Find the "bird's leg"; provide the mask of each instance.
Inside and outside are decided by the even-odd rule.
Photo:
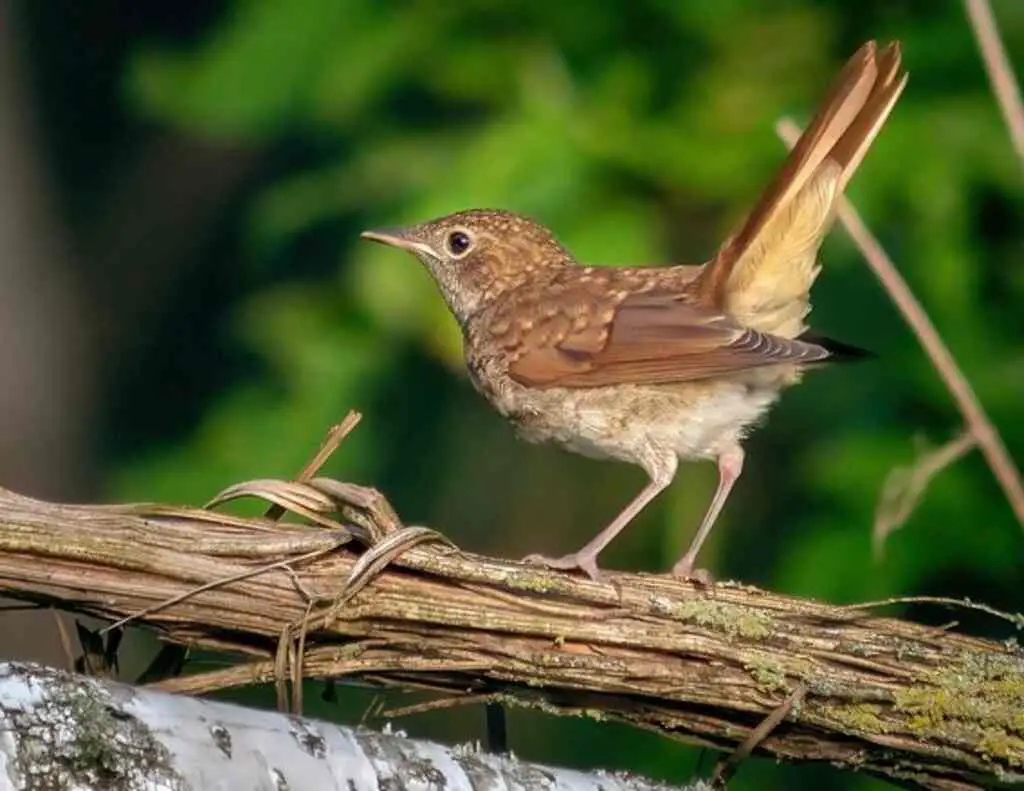
[[[649,471],[651,479],[641,492],[631,501],[613,521],[577,552],[558,558],[551,558],[536,554],[527,556],[523,561],[556,569],[581,569],[592,579],[597,580],[600,574],[596,561],[600,553],[648,504],[673,481],[678,461],[674,454],[670,460],[666,458],[656,471]]]
[[[688,579],[704,579],[707,575],[694,570],[695,561],[702,545],[711,531],[735,483],[741,475],[745,453],[737,443],[720,454],[718,458],[719,481],[716,491],[700,526],[689,548],[673,568],[673,575]]]

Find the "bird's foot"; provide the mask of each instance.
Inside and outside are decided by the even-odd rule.
[[[591,579],[597,581],[602,577],[596,563],[597,556],[584,553],[573,553],[557,558],[553,558],[537,554],[531,554],[524,558],[523,562],[533,565],[537,565],[552,569],[563,570],[572,570],[577,569],[582,571]]]
[[[704,587],[710,587],[713,583],[713,578],[710,572],[706,569],[694,568],[694,558],[685,556],[675,564],[671,572],[673,576],[692,582]]]

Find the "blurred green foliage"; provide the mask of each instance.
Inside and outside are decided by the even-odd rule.
[[[905,2],[608,2],[508,0],[388,3],[357,0],[234,0],[187,41],[138,40],[123,80],[123,99],[134,115],[164,128],[260,151],[270,163],[229,221],[238,228],[233,277],[240,285],[224,344],[249,350],[260,365],[213,398],[185,436],[153,443],[118,460],[111,479],[116,497],[201,502],[229,482],[296,471],[329,426],[354,407],[366,418],[332,463],[329,473],[381,487],[408,520],[438,526],[466,548],[509,555],[572,550],[615,513],[642,483],[637,471],[522,445],[470,390],[460,368],[460,336],[426,274],[410,257],[357,241],[361,228],[421,219],[476,205],[522,210],[546,223],[586,262],[703,261],[751,204],[785,154],[772,125],[784,113],[805,120],[843,60],[866,38],[902,39],[911,83],[851,187],[851,196],[902,269],[968,374],[1015,456],[1024,457],[1024,382],[1021,176],[959,3]],[[941,473],[906,526],[891,537],[877,560],[871,553],[872,514],[888,471],[913,460],[920,437],[935,445],[957,434],[961,421],[925,356],[840,230],[826,244],[812,319],[820,330],[878,352],[878,361],[814,374],[789,394],[749,444],[748,467],[703,560],[718,572],[789,592],[842,602],[900,593],[968,595],[1019,610],[1024,552],[1021,529],[977,453]],[[517,754],[565,764],[626,768],[680,781],[693,773],[697,752],[608,726],[513,714],[511,736]],[[664,569],[687,543],[712,490],[711,465],[685,465],[671,491],[613,546],[604,562],[617,567]],[[761,762],[741,771],[734,787],[868,787],[872,781],[810,768],[781,769]],[[482,713],[415,717],[409,729],[445,739],[478,736]],[[1024,69],[1024,3],[995,3],[1009,51]],[[914,612],[914,617],[944,622],[949,613]],[[358,705],[349,701],[342,716],[358,716]]]

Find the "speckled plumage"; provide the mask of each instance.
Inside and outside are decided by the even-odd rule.
[[[535,279],[468,318],[464,325],[466,361],[474,385],[502,415],[510,419],[523,439],[533,442],[554,441],[572,451],[596,458],[608,458],[639,464],[654,478],[668,473],[668,455],[684,459],[716,459],[723,448],[739,441],[775,400],[780,388],[798,379],[795,364],[745,369],[710,379],[704,368],[690,379],[676,373],[673,381],[640,384],[617,381],[595,386],[532,386],[522,360],[541,349],[552,350],[574,330],[576,340],[590,331],[594,348],[603,346],[615,315],[612,307],[598,309],[597,316],[607,321],[595,321],[594,305],[602,299],[621,304],[624,295],[644,294],[659,289],[678,296],[693,279],[695,267],[675,267],[667,269],[576,269],[563,291],[558,275]],[[824,360],[828,354],[821,345],[798,343],[782,348],[811,360]],[[538,299],[539,294],[553,294],[554,298]]]
[[[898,98],[906,80],[896,43],[880,50],[870,41],[853,56],[771,186],[745,221],[707,264],[696,266],[600,268],[581,266],[544,226],[508,211],[471,209],[400,230],[365,232],[364,237],[410,250],[429,268],[464,334],[467,366],[476,389],[531,442],[551,441],[579,454],[634,463],[648,472],[650,483],[605,530],[580,551],[560,559],[532,558],[555,568],[579,568],[597,577],[596,558],[605,545],[673,479],[679,460],[717,459],[721,484],[690,548],[673,571],[690,577],[696,555],[742,469],[742,441],[784,389],[798,381],[805,367],[831,358],[834,345],[803,337],[810,289],[819,271],[816,253],[832,222],[837,199]]]

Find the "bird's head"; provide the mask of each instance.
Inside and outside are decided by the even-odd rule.
[[[532,220],[508,211],[474,209],[460,212],[403,228],[369,230],[362,233],[362,238],[404,249],[414,254],[430,270],[454,316],[462,323],[494,299],[542,271],[572,265],[574,260],[547,228]]]

